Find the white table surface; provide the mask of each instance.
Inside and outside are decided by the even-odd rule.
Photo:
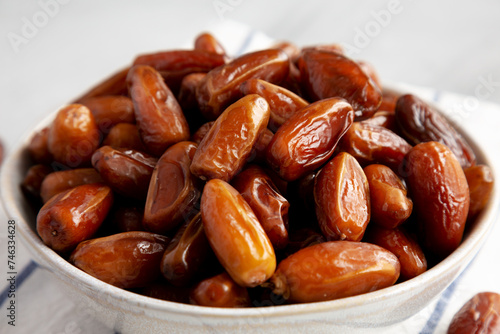
[[[108,74],[126,65],[139,53],[190,46],[191,42],[199,32],[236,21],[277,40],[289,40],[300,46],[322,43],[340,42],[347,46],[353,58],[366,60],[374,65],[383,81],[407,83],[432,88],[422,92],[428,98],[439,97],[439,102],[448,107],[464,126],[474,132],[474,138],[491,152],[497,171],[500,165],[498,156],[500,119],[500,47],[498,36],[500,29],[500,1],[430,1],[426,0],[350,1],[274,1],[224,0],[190,1],[125,1],[42,0],[38,1],[0,1],[0,136],[9,152],[23,135],[45,116]],[[60,293],[48,274],[32,265],[30,256],[22,245],[18,245],[18,266],[30,274],[19,290],[18,326],[14,329],[6,324],[3,303],[0,314],[0,333],[114,333],[104,328]],[[500,252],[500,228],[497,223],[491,236],[472,265],[448,293],[406,323],[387,329],[369,331],[375,333],[444,333],[451,315],[475,291],[491,290],[500,292],[500,269],[492,263]],[[3,282],[7,271],[5,263],[6,253],[7,218],[0,209],[0,277]],[[449,305],[434,323],[426,320],[444,304]],[[224,31],[225,38],[231,38],[231,31]],[[232,44],[233,53],[239,47]],[[472,100],[480,104],[470,106]]]

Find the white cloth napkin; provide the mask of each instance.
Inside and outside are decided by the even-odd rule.
[[[8,296],[9,286],[7,272],[7,217],[0,210],[0,267],[7,278],[0,281],[0,333],[52,333],[56,334],[67,333],[115,333],[114,330],[106,328],[96,320],[85,310],[75,305],[60,289],[57,281],[46,271],[38,267],[22,244],[17,241],[16,262],[17,273],[16,300],[16,318],[15,327],[8,324]],[[495,261],[500,251],[500,227],[498,219],[489,237],[479,253],[462,274],[434,301],[414,316],[401,323],[388,327],[363,330],[364,333],[425,333],[445,333],[453,315],[463,304],[477,292],[486,291],[500,292],[500,269]],[[500,175],[500,157],[497,153],[500,146],[500,137],[497,132],[500,127],[500,106],[483,101],[478,97],[460,95],[447,92],[440,92],[432,89],[398,84],[398,87],[415,94],[442,107],[454,121],[461,125],[469,133],[474,134],[474,139],[492,159],[495,175]],[[225,21],[207,29],[221,41],[229,54],[236,55],[267,47],[274,42],[271,38],[242,24],[230,21]],[[191,48],[191,41],[180,47]]]

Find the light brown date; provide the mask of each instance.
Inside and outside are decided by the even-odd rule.
[[[206,279],[197,284],[192,291],[190,295],[190,302],[196,305],[214,307],[232,308],[243,307],[247,307],[251,305],[247,288],[238,285],[234,281],[226,272]]]
[[[54,172],[46,176],[41,184],[40,191],[40,195],[44,203],[54,196],[59,193],[83,184],[102,183],[103,180],[98,172],[93,168],[80,168]]]
[[[201,185],[198,178],[191,174],[190,168],[193,157],[197,149],[197,145],[194,142],[185,141],[175,144],[168,148],[158,161],[153,171],[149,185],[144,212],[143,226],[148,230],[156,233],[163,234],[175,228],[185,221],[190,219],[196,211],[195,207],[201,195]]]
[[[472,333],[477,334],[492,334],[500,332],[500,294],[493,292],[481,292],[476,294],[468,301],[461,308],[453,317],[447,331],[447,334],[468,334]]]
[[[474,218],[481,212],[488,202],[492,193],[494,184],[494,177],[491,168],[486,165],[477,165],[464,169],[465,176],[469,187],[470,199],[470,205],[468,215],[469,220]]]
[[[356,62],[337,52],[331,52],[320,50],[313,50],[309,49],[304,51],[299,59],[298,64],[301,74],[301,80],[310,98],[310,101],[315,101],[327,98],[336,97],[340,97],[345,99],[351,104],[357,121],[371,117],[377,111],[382,99],[381,91],[375,83]]]
[[[456,157],[448,147],[440,143],[431,141],[419,144],[412,148],[407,156],[407,175],[408,188],[411,194],[423,237],[423,247],[439,257],[445,257],[455,250],[461,242],[469,208],[469,189],[465,175]]]
[[[367,178],[370,192],[371,214],[371,221],[381,226],[388,228],[395,228],[403,223],[410,217],[413,207],[413,202],[407,195],[407,190],[404,184],[394,172],[387,166],[375,164],[364,167],[364,172]]]
[[[101,139],[96,122],[92,114],[88,108],[79,104],[71,104],[59,110],[49,129],[48,138],[48,147],[49,151],[56,161],[68,167],[73,168],[89,165],[92,155],[99,145]]]
[[[253,148],[261,133],[266,129],[270,113],[269,106],[265,99],[255,94],[251,94],[242,98],[227,108],[218,118],[200,143],[198,148],[195,153],[191,167],[191,172],[195,175],[205,180],[216,178],[227,181],[231,180],[234,175],[242,169],[252,151]]]
[[[276,271],[270,281],[274,287],[274,293],[282,295],[290,301],[299,303],[325,301],[357,295],[381,289],[390,286],[396,282],[400,273],[400,263],[395,255],[381,247],[369,243],[346,241],[329,241],[302,249],[280,262]]]
[[[164,251],[169,241],[168,237],[147,232],[134,231],[115,234],[111,236],[88,240],[80,243],[70,256],[70,262],[88,274],[100,280],[118,287],[128,289],[142,287],[153,282],[160,277],[160,262]]]
[[[240,89],[244,95],[251,94],[257,94],[266,99],[270,106],[271,111],[269,125],[270,130],[275,131],[288,119],[294,114],[309,104],[309,103],[299,96],[292,92],[280,86],[272,84],[266,81],[259,79],[250,79],[241,84]]]
[[[364,122],[354,122],[342,138],[339,144],[341,150],[347,152],[356,158],[361,165],[366,165],[372,163],[379,163],[388,166],[396,172],[401,168],[401,164],[405,156],[412,147],[405,140],[390,130],[383,127],[374,125]]]
[[[79,186],[58,194],[50,199],[40,210],[37,216],[37,231],[44,243],[54,250],[61,253],[72,251],[79,243],[92,237],[106,217],[111,207],[113,200],[113,194],[110,188],[101,184],[88,184]]]
[[[167,86],[158,72],[153,67],[142,65],[136,65],[130,69],[127,79],[129,87],[129,92],[134,104],[134,110],[138,128],[142,140],[150,153],[157,156],[161,156],[168,147],[180,141],[188,140],[190,136],[187,122],[175,97]]]
[[[328,98],[311,104],[287,120],[276,132],[268,146],[266,155],[268,164],[284,179],[288,181],[293,181],[322,165],[331,157],[340,138],[352,124],[354,115],[352,107],[345,100],[338,98]]]
[[[135,198],[143,201],[147,194],[149,185],[154,168],[157,162],[156,158],[145,153],[129,149],[119,148],[116,149],[109,146],[103,146],[96,150],[92,158],[92,164],[99,173],[104,181],[119,194],[131,198]]]
[[[341,240],[360,241],[364,235],[367,225],[370,220],[370,193],[368,182],[363,170],[354,157],[347,153],[341,152],[324,166],[317,175],[314,184],[314,197],[316,205],[316,212],[319,224],[322,231],[327,240]]]
[[[256,165],[251,165],[240,173],[232,180],[231,184],[243,197],[252,209],[270,240],[275,249],[282,249],[288,244],[288,209],[290,205],[286,199],[281,195],[274,184],[271,179],[262,168]]]
[[[476,158],[472,149],[465,139],[460,135],[439,111],[414,95],[406,94],[398,98],[395,109],[396,119],[404,137],[414,145],[424,142],[435,141],[439,142],[447,146],[456,156],[460,164],[464,168],[469,167],[475,164]]]
[[[427,260],[421,248],[415,240],[402,228],[386,228],[375,225],[369,225],[366,237],[364,241],[375,244],[386,249],[398,257],[400,264],[400,279],[404,281],[415,277],[421,274],[427,270]]]
[[[250,207],[238,192],[226,182],[218,179],[211,179],[205,186],[201,200],[201,211],[204,229],[210,244],[220,262],[235,282],[243,287],[254,287],[263,283],[271,277],[276,267],[276,258],[274,250],[270,241],[257,218]]]
[[[254,78],[261,79],[273,83],[279,83],[287,76],[289,68],[289,61],[284,51],[269,49],[246,54],[237,58],[226,64],[218,67],[209,72],[199,85],[196,93],[198,104],[202,113],[207,119],[212,120],[216,119],[225,109],[229,105],[241,97],[239,88],[242,82]]]

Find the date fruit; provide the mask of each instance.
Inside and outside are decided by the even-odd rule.
[[[217,119],[198,146],[191,165],[191,172],[195,175],[204,180],[217,178],[228,182],[237,173],[242,169],[248,158],[256,141],[267,126],[270,113],[269,106],[265,99],[255,94],[251,94],[242,98],[227,108]]]
[[[461,308],[453,317],[447,331],[448,334],[492,334],[500,332],[500,294],[493,292],[482,292],[476,294],[468,301]]]
[[[205,186],[201,200],[201,211],[204,229],[210,244],[220,262],[235,282],[243,287],[254,287],[263,283],[271,277],[276,267],[276,258],[274,250],[270,241],[257,218],[250,207],[239,193],[230,185],[224,181],[217,179],[211,179]]]
[[[280,127],[271,140],[267,148],[267,162],[282,178],[288,181],[293,181],[319,167],[331,157],[339,140],[352,124],[354,115],[352,107],[345,100],[338,98],[329,98],[311,104],[290,118]]]
[[[316,213],[321,230],[327,240],[341,240],[360,241],[364,235],[367,225],[370,220],[370,192],[368,182],[363,170],[354,157],[347,153],[341,152],[324,166],[315,178],[314,189],[314,197],[316,205]]]
[[[195,286],[190,295],[190,300],[192,304],[204,306],[215,307],[233,308],[240,307],[246,307],[250,306],[250,298],[247,289],[235,283],[233,279],[226,273],[223,273],[216,276],[203,280]]]
[[[311,246],[298,251],[280,262],[276,271],[270,281],[274,287],[273,292],[283,296],[290,301],[299,303],[325,301],[357,295],[377,290],[393,285],[398,279],[400,272],[400,263],[395,255],[383,248],[369,243],[348,241],[330,241]]]
[[[163,254],[169,241],[168,237],[147,232],[136,231],[132,232],[124,232],[105,237],[85,241],[79,244],[77,248],[73,251],[70,257],[70,262],[88,274],[115,286],[126,289],[142,287],[153,282],[160,277],[160,262]]]
[[[412,148],[407,156],[408,189],[411,194],[423,238],[423,247],[439,257],[445,257],[455,250],[461,242],[469,208],[469,189],[465,175],[456,157],[448,147],[440,143],[432,141],[419,144]]]
[[[50,199],[40,210],[37,217],[37,232],[47,246],[58,252],[64,253],[73,250],[79,243],[92,237],[107,216],[113,202],[113,194],[110,188],[102,184],[89,184],[79,186],[58,194]]]

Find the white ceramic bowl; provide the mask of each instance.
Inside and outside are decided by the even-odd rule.
[[[460,247],[444,260],[426,272],[411,280],[377,291],[357,296],[325,302],[257,308],[229,309],[202,307],[159,300],[143,296],[114,287],[91,276],[73,266],[45,245],[36,233],[35,217],[20,190],[20,184],[28,167],[29,160],[26,148],[32,134],[49,123],[55,115],[51,115],[27,136],[4,162],[1,178],[2,200],[9,217],[16,220],[18,230],[23,242],[31,252],[35,261],[61,281],[61,285],[76,302],[87,307],[90,313],[109,327],[121,333],[237,333],[330,333],[334,331],[353,333],[367,328],[382,327],[400,322],[419,312],[444,290],[465,268],[482,246],[496,218],[500,200],[497,184],[488,205],[465,235]],[[492,166],[485,154],[463,130],[458,129],[473,147],[479,162]]]

